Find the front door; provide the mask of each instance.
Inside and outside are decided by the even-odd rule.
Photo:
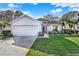
[[[47,33],[47,26],[43,26],[43,32],[42,30],[43,35],[45,33]]]

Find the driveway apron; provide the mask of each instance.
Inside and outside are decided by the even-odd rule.
[[[3,42],[0,44],[0,56],[23,56],[27,53],[29,49],[32,45],[36,39],[38,37],[11,37],[13,38],[8,38]]]

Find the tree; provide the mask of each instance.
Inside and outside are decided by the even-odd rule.
[[[46,20],[43,18],[38,18],[37,20],[42,21]]]
[[[20,16],[24,14],[21,12],[22,11],[17,10],[14,14],[14,19],[19,17]]]
[[[0,11],[0,21],[3,21],[4,19],[5,14],[4,11]]]
[[[49,14],[46,15],[42,17],[44,18],[44,19],[49,21],[53,20],[53,16]]]
[[[8,10],[4,11],[5,13],[5,18],[8,22],[12,21],[14,13],[12,10]]]

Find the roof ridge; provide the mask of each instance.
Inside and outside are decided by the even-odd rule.
[[[38,20],[36,20],[30,16],[24,14],[19,17],[15,19],[8,23],[11,24],[13,22],[14,22],[19,19],[23,17],[24,16],[29,17],[31,19],[40,23],[43,23]]]

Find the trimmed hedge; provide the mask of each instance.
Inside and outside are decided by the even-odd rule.
[[[41,32],[38,33],[39,36],[43,36],[45,34]]]
[[[13,36],[10,30],[6,30],[2,31],[2,34],[4,38],[8,37],[12,37]]]
[[[76,30],[65,30],[63,31],[67,34],[77,34],[79,32]]]

